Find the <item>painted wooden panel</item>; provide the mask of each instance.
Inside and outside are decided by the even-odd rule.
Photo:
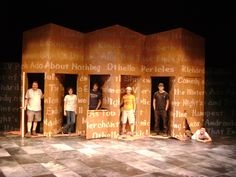
[[[74,74],[78,75],[77,83],[78,107],[78,112],[76,129],[76,133],[86,136],[86,121],[88,118],[89,90],[93,75],[103,78],[103,84],[101,85],[103,93],[103,101],[102,108],[105,109],[107,119],[115,125],[120,122],[120,100],[126,86],[131,86],[137,99],[136,126],[136,133],[141,136],[150,134],[150,126],[152,103],[152,94],[151,90],[153,77],[169,77],[170,109],[170,120],[171,136],[180,139],[184,137],[185,125],[184,121],[188,121],[190,128],[193,132],[203,124],[204,112],[204,79],[205,71],[204,40],[203,38],[184,29],[180,28],[146,36],[138,33],[127,28],[117,25],[98,30],[85,34],[53,24],[49,24],[35,29],[30,30],[24,33],[22,61],[23,66],[21,71],[30,72],[46,72],[45,85],[46,100],[53,97],[59,102],[53,107],[59,112],[62,108],[59,97],[64,87],[62,83],[58,80],[50,80],[47,77],[53,74]],[[52,120],[49,115],[45,114],[47,123],[51,120],[54,127],[45,126],[44,131],[47,135],[59,126],[60,115],[58,113],[56,118]],[[116,138],[120,130],[119,126],[107,128],[112,138]],[[54,84],[59,93],[50,91],[50,84]],[[45,109],[53,105],[46,102]]]

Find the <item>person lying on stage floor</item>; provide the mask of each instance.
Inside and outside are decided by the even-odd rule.
[[[201,128],[195,132],[192,136],[192,139],[197,141],[205,143],[210,142],[212,142],[212,139],[208,133],[207,133],[205,128],[203,127]]]

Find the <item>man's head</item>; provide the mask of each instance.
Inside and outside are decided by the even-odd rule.
[[[203,126],[200,130],[200,134],[202,134],[203,135],[206,131],[204,127]]]
[[[35,80],[32,84],[32,88],[33,90],[37,90],[38,88],[38,82],[36,81]]]
[[[98,90],[98,85],[99,84],[95,83],[93,85],[93,90],[96,91]]]
[[[160,90],[164,90],[164,84],[163,83],[159,83],[158,86],[159,91]]]
[[[158,86],[159,87],[164,87],[164,84],[163,83],[159,83]]]
[[[130,94],[132,90],[132,88],[130,87],[126,87],[126,93]]]

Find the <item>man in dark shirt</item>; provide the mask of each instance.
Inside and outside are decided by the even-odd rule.
[[[164,90],[164,85],[163,83],[159,83],[158,86],[158,91],[154,93],[153,100],[153,105],[155,117],[155,120],[154,129],[158,135],[160,132],[160,118],[162,118],[163,126],[164,137],[165,136],[167,136],[167,128],[168,130],[167,124],[168,120],[167,119],[167,112],[169,105],[169,96],[167,92],[165,91]]]
[[[98,85],[96,82],[93,86],[93,87],[90,91],[90,99],[89,106],[89,110],[98,110],[100,108],[102,101],[102,94],[100,90],[98,90]]]

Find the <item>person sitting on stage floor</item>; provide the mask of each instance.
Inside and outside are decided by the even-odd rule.
[[[195,132],[192,136],[192,139],[197,141],[205,143],[210,142],[212,142],[212,140],[208,133],[207,133],[205,128],[203,127],[201,128]]]

